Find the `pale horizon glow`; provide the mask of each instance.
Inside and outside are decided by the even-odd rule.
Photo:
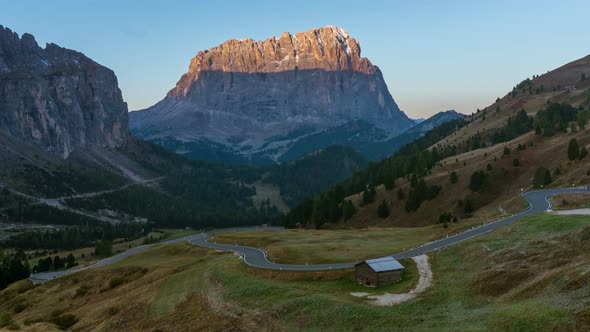
[[[0,0],[0,23],[21,35],[28,32],[34,35],[41,46],[51,42],[80,52],[115,71],[125,100],[131,110],[143,109],[161,100],[187,70],[190,60],[198,51],[216,46],[229,39],[251,38],[259,41],[286,31],[293,33],[333,24],[344,29],[362,45],[362,55],[380,68],[391,94],[402,110],[412,118],[428,117],[438,112],[451,109],[468,114],[489,105],[499,96],[503,96],[518,82],[533,75],[541,74],[567,63],[590,54],[590,36],[587,32],[587,14],[590,10],[590,2],[581,0],[561,1],[511,1],[503,0],[490,2],[456,1],[435,2],[381,1],[302,1],[287,3],[266,0],[253,2],[233,1],[202,3],[191,1],[82,1],[64,0],[48,2]]]

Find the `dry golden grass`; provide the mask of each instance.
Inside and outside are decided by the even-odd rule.
[[[555,210],[564,210],[584,208],[590,208],[590,195],[584,194],[567,194],[563,195],[557,195],[551,198],[550,200],[552,204],[552,208]]]
[[[271,322],[256,314],[244,311],[239,315],[231,308],[231,304],[225,302],[219,294],[215,297],[214,290],[208,285],[203,285],[203,291],[195,290],[177,304],[178,309],[161,316],[152,314],[152,304],[159,295],[160,288],[169,278],[200,261],[220,256],[216,252],[210,251],[183,244],[167,248],[157,248],[149,250],[112,267],[95,270],[88,270],[37,286],[33,285],[28,281],[22,281],[0,292],[0,312],[8,312],[20,328],[31,331],[47,331],[56,330],[55,325],[50,323],[51,317],[57,313],[74,315],[80,320],[74,325],[77,331],[150,331],[167,330],[183,331],[206,330],[212,331],[245,330],[252,331],[254,326],[259,326],[263,330],[275,330]]]
[[[363,288],[354,282],[351,271],[301,272],[267,271],[248,267],[232,255],[193,247],[186,244],[155,247],[107,268],[82,272],[38,286],[20,282],[0,292],[0,312],[10,314],[14,323],[25,331],[51,331],[57,329],[50,322],[53,311],[74,315],[80,319],[72,328],[76,331],[241,331],[323,330],[327,331],[358,330],[380,331],[387,330],[422,331],[492,330],[515,331],[543,330],[586,331],[590,326],[588,303],[590,276],[588,272],[590,229],[587,218],[543,214],[509,225],[489,234],[450,247],[431,255],[435,284],[417,299],[395,307],[375,307],[348,294],[354,291],[381,291]],[[179,292],[174,305],[166,312],[155,314],[152,307],[168,292]],[[385,292],[402,292],[412,287],[416,276],[384,290]],[[409,274],[417,272],[405,261]],[[171,282],[182,286],[177,289],[169,287]],[[198,282],[182,285],[185,281],[193,279]]]

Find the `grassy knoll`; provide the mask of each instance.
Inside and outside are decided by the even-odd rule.
[[[222,243],[237,244],[261,248],[267,251],[269,259],[280,263],[317,264],[343,262],[347,262],[388,255],[423,244],[442,237],[447,233],[453,233],[466,225],[461,224],[451,224],[449,229],[445,229],[440,225],[412,228],[373,228],[357,230],[318,230],[292,229],[277,231],[250,231],[218,234],[213,236],[211,240]]]
[[[100,330],[235,330],[258,331],[282,330],[341,331],[363,330],[372,331],[400,330],[409,331],[536,331],[540,330],[573,331],[587,331],[590,327],[590,220],[583,216],[557,216],[544,214],[531,217],[478,238],[463,242],[431,255],[435,284],[416,299],[394,307],[374,307],[365,299],[354,298],[349,293],[353,291],[377,292],[404,292],[413,287],[416,278],[414,265],[404,262],[409,268],[406,280],[386,289],[370,289],[354,284],[351,270],[320,272],[292,272],[270,271],[250,268],[232,254],[192,247],[184,243],[171,246],[157,246],[103,269],[83,272],[36,287],[22,282],[0,292],[0,312],[8,313],[11,324],[45,331],[51,327],[52,314],[71,314],[79,319],[72,328],[79,331]],[[365,243],[372,242],[372,237],[365,237]]]

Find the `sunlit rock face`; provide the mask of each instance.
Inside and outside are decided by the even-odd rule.
[[[91,144],[108,147],[116,147],[124,144],[128,136],[128,108],[122,97],[115,74],[109,69],[98,64],[81,53],[60,47],[54,44],[47,44],[45,48],[39,47],[33,36],[25,33],[20,37],[9,29],[0,26],[0,132],[26,142],[35,144],[63,158],[67,158],[74,149],[86,147]]]
[[[384,140],[410,127],[413,123],[397,106],[389,92],[379,69],[367,59],[362,57],[359,43],[341,28],[329,26],[294,34],[284,33],[278,38],[272,37],[262,41],[232,39],[209,50],[201,51],[191,60],[189,69],[162,101],[145,110],[130,113],[131,131],[140,137],[157,142],[167,147],[195,158],[222,161],[248,162],[254,159],[270,161],[282,161],[295,158],[331,144],[347,144],[346,139],[354,139],[355,133],[334,133],[332,129],[342,127],[352,121],[370,125],[368,140]],[[319,137],[306,148],[299,144],[297,153],[288,152],[302,137]]]

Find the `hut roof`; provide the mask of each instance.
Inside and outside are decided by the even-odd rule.
[[[364,261],[376,272],[392,271],[404,269],[404,266],[398,262],[395,258],[389,256],[385,257],[374,259]]]

